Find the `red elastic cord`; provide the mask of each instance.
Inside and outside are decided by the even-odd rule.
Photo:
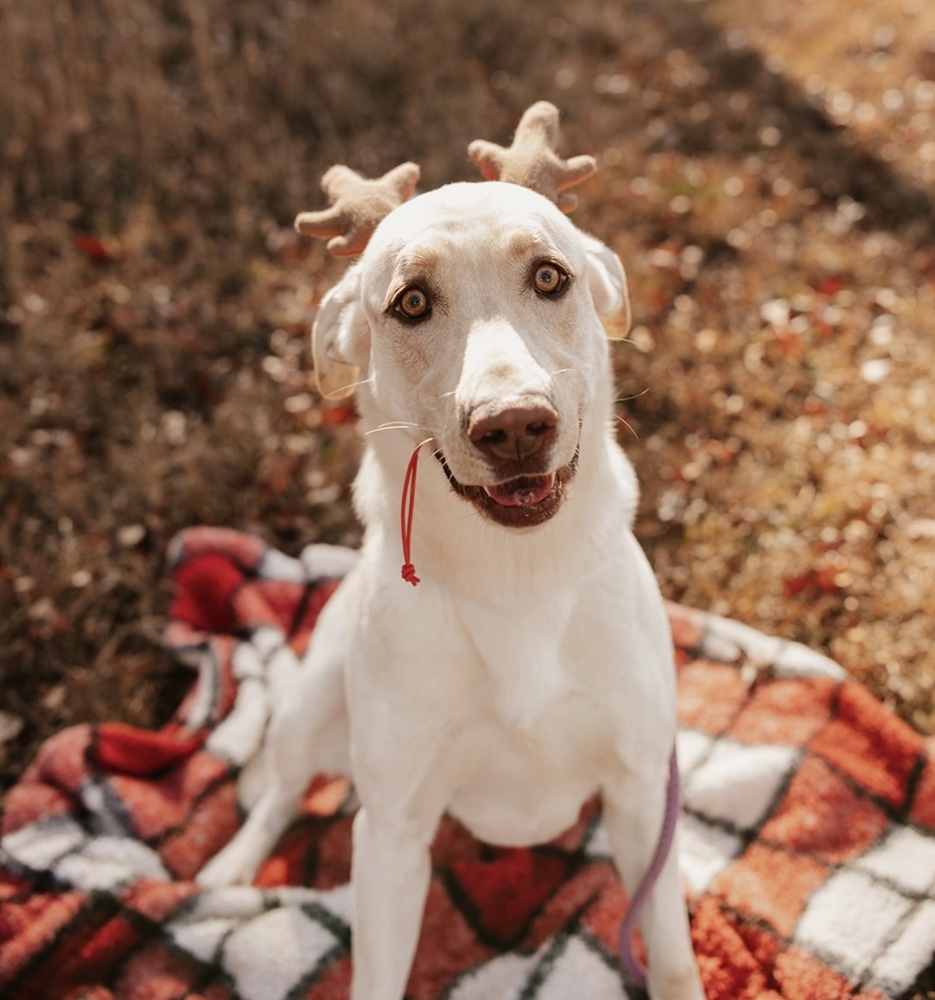
[[[406,471],[401,498],[401,534],[404,562],[402,569],[402,578],[414,586],[420,582],[412,563],[410,554],[415,495],[415,490],[419,451],[422,446],[423,442],[414,449]]]

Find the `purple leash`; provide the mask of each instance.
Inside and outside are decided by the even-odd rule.
[[[640,913],[662,870],[673,843],[680,806],[680,785],[676,750],[674,746],[670,757],[665,814],[661,833],[651,865],[630,904],[621,927],[619,937],[619,950],[622,966],[638,987],[646,989],[646,971],[633,953],[633,936]]]

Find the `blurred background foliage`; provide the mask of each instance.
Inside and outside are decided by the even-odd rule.
[[[602,169],[584,188],[575,221],[618,250],[629,271],[635,320],[629,339],[613,347],[620,388],[620,434],[644,485],[637,529],[668,597],[734,617],[830,653],[921,730],[934,732],[932,623],[935,612],[935,362],[931,334],[935,280],[935,7],[921,0],[706,0],[448,3],[443,0],[159,0],[0,0],[0,778],[9,785],[46,735],[77,720],[112,717],[157,726],[171,710],[189,678],[161,649],[163,559],[173,534],[186,525],[208,522],[253,531],[290,553],[315,540],[358,543],[348,492],[359,452],[350,408],[321,405],[311,389],[307,333],[320,298],[344,267],[290,228],[296,211],[323,205],[317,179],[335,161],[374,176],[409,158],[421,163],[423,188],[477,177],[465,147],[476,136],[506,142],[525,106],[544,97],[562,108],[564,152],[597,155]]]

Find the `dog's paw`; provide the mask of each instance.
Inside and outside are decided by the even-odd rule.
[[[654,976],[650,972],[649,981],[649,995],[652,1000],[705,1000],[705,993],[697,969],[693,966],[682,972],[668,972]]]
[[[195,881],[202,887],[208,889],[221,888],[239,885],[249,885],[252,881],[255,874],[255,867],[239,856],[239,852],[224,849],[212,859],[196,874]]]

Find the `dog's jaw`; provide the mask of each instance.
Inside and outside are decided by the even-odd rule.
[[[443,454],[439,450],[434,453],[441,465],[454,492],[471,503],[487,518],[504,527],[518,529],[535,527],[551,519],[561,507],[565,496],[565,486],[575,475],[578,465],[577,448],[571,461],[554,472],[532,475],[521,475],[489,486],[465,485],[454,476]]]

